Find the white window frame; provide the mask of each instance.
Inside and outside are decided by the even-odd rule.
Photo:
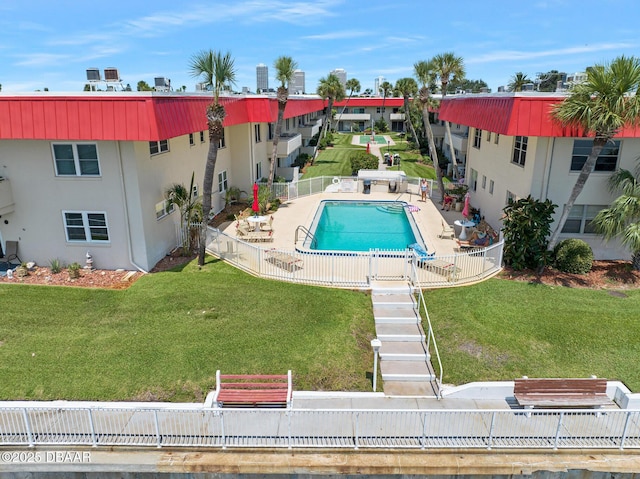
[[[169,146],[169,140],[165,139],[166,140],[154,141],[149,141],[150,155],[153,156],[165,153],[170,151]],[[152,151],[154,146],[157,151]]]
[[[482,189],[486,189],[486,182],[487,178],[486,175],[482,175]]]
[[[222,136],[218,143],[218,149],[222,149],[226,147],[226,145],[225,132],[223,128],[222,135]]]
[[[105,244],[110,243],[110,238],[108,221],[106,211],[87,211],[67,210],[63,210],[62,213],[64,229],[65,231],[66,241],[70,243],[94,243]],[[91,235],[92,227],[89,223],[88,215],[102,215],[104,218],[104,227],[107,232],[108,240],[92,239],[92,233]],[[69,239],[69,228],[80,227],[75,225],[69,225],[67,222],[67,214],[80,214],[82,218],[82,225],[85,235],[85,240],[73,239]]]
[[[482,130],[477,128],[476,128],[474,132],[473,147],[479,149],[480,149],[481,145],[482,135]]]
[[[228,188],[228,183],[227,172],[228,171],[224,170],[219,173],[218,174],[218,189],[220,193],[225,193]]]
[[[156,219],[159,220],[169,215],[175,211],[175,204],[166,199],[155,204]]]
[[[51,148],[55,171],[56,176],[65,177],[91,177],[95,178],[101,176],[101,172],[98,148],[97,143],[89,142],[77,142],[73,143],[63,142],[55,142],[51,144]],[[78,145],[95,145],[96,155],[95,163],[96,161],[98,169],[98,174],[82,174],[81,169],[81,161],[95,161],[93,160],[80,160],[78,152]],[[64,174],[59,172],[58,167],[58,161],[63,161],[56,158],[55,149],[55,145],[70,145],[72,148],[75,174]]]
[[[194,134],[193,133],[189,133],[189,144],[190,146],[194,146],[195,144]]]
[[[200,141],[201,143],[205,143],[205,131],[201,131],[199,132],[200,134]]]
[[[524,168],[526,161],[526,157],[528,146],[528,136],[514,136],[514,142],[512,158],[511,163],[520,166]]]
[[[262,162],[257,162],[256,165],[256,181],[259,181],[262,177]]]
[[[492,141],[491,140],[491,131],[487,131],[486,140],[488,142]]]
[[[499,134],[497,133],[495,133],[494,138],[494,144],[498,145],[499,143]]]
[[[489,194],[493,195],[494,191],[494,180],[490,180],[489,185]]]
[[[565,223],[561,232],[562,234],[573,235],[579,234],[580,235],[597,235],[598,233],[593,230],[591,231],[586,231],[588,225],[590,225],[592,221],[599,211],[608,207],[607,205],[598,205],[574,204]],[[567,230],[567,224],[573,224],[578,220],[580,223],[579,230],[575,231]]]
[[[261,141],[261,131],[260,124],[255,124],[254,127],[254,137],[255,143],[260,143]]]

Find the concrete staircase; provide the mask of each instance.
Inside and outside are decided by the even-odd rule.
[[[372,288],[372,301],[377,337],[382,343],[379,354],[380,366],[384,392],[390,395],[436,395],[435,376],[426,345],[426,336],[422,328],[417,303],[409,285],[394,283],[373,283]]]

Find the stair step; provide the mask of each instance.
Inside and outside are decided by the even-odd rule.
[[[384,381],[431,381],[435,379],[424,359],[421,361],[381,361],[380,366],[381,374]]]
[[[411,286],[405,282],[397,282],[391,281],[385,282],[375,281],[371,283],[371,288],[372,294],[380,293],[385,294],[399,294],[406,293],[410,294],[412,290]]]
[[[412,341],[388,341],[383,343],[379,353],[381,360],[388,361],[412,361],[429,360],[430,356],[425,350],[425,348],[422,342]]]
[[[417,306],[413,296],[410,294],[384,294],[374,293],[372,296],[372,304],[375,306],[389,307],[406,308],[413,309]]]
[[[425,340],[425,336],[421,329],[417,324],[387,323],[376,323],[376,330],[377,338],[383,342],[388,341],[407,341],[411,342],[415,341],[422,342]]]
[[[420,322],[420,319],[414,309],[400,309],[375,306],[373,307],[374,319],[376,323],[383,323],[387,322],[398,323],[411,323],[415,324]]]

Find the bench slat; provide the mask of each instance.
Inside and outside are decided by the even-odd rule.
[[[613,403],[606,393],[607,379],[593,378],[562,379],[558,378],[546,379],[535,379],[523,378],[514,380],[514,397],[521,406],[563,407],[561,406],[582,407],[602,406]]]
[[[214,400],[219,406],[277,406],[286,407],[291,403],[292,391],[290,373],[286,375],[237,375],[233,374],[221,375],[219,370],[216,374],[217,382],[217,388]]]

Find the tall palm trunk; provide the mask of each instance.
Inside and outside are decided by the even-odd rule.
[[[339,122],[347,107],[349,101],[351,97],[353,92],[351,92],[344,105],[341,112],[336,119],[335,126],[336,124],[335,128],[337,131]]]
[[[270,192],[273,182],[275,170],[275,166],[277,159],[277,149],[279,140],[281,133],[284,114],[288,99],[288,89],[280,86],[277,91],[278,109],[278,115],[274,134],[272,151],[267,187]]]
[[[595,136],[592,149],[580,172],[569,198],[565,204],[560,218],[556,223],[556,227],[549,241],[547,249],[551,251],[555,248],[562,228],[566,221],[570,212],[590,175],[593,172],[597,159],[603,148],[608,142],[609,138],[602,136]]]
[[[419,98],[422,108],[423,123],[428,140],[428,144],[431,157],[435,171],[439,190],[441,194],[441,203],[444,199],[444,187],[442,171],[439,166],[439,161],[432,131],[429,120],[429,113],[428,109],[429,101],[429,92],[427,88],[421,88],[419,92]]]
[[[323,126],[323,132],[321,136],[323,138],[325,137],[329,129],[331,124],[332,112],[334,102],[333,98],[329,97],[328,100],[327,112],[325,116],[326,120],[324,125]]]
[[[222,140],[224,131],[223,122],[226,115],[225,109],[221,104],[213,103],[207,109],[207,114],[209,134],[209,146],[203,181],[203,199],[202,203],[203,211],[203,220],[200,235],[200,239],[198,261],[198,266],[203,266],[205,259],[205,251],[207,236],[207,228],[209,215],[211,211],[211,200],[213,185],[213,179],[217,158],[219,142]]]
[[[408,95],[403,97],[404,102],[405,114],[405,122],[408,126],[411,132],[414,141],[417,145],[419,143],[417,135],[412,120],[411,122],[410,108],[409,99]]]
[[[453,166],[453,178],[456,179],[458,178],[457,158],[456,159],[455,149],[453,145],[450,124],[448,121],[444,121],[445,127],[445,131],[448,141],[450,152],[451,159]],[[442,99],[444,99],[446,95],[447,91],[448,81],[443,81],[441,89],[442,91]]]

